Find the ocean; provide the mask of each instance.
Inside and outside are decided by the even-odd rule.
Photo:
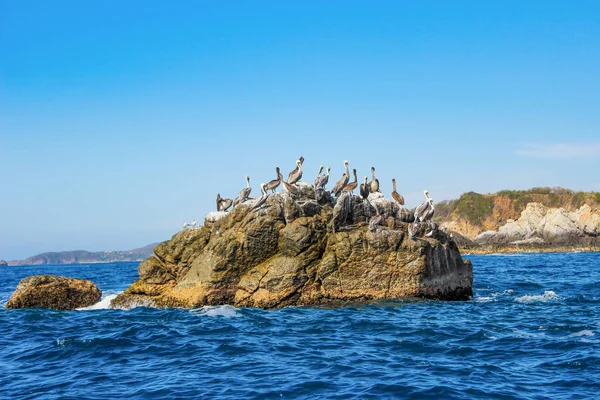
[[[350,305],[340,308],[287,308],[278,310],[240,309],[228,306],[165,310],[138,308],[126,311],[106,309],[110,300],[137,278],[137,263],[128,263],[2,267],[0,285],[0,399],[145,399],[200,398],[238,399],[245,398],[286,399],[294,398],[375,399],[383,398],[488,399],[567,399],[598,398],[600,391],[600,254],[594,253],[464,256],[474,262],[474,299],[462,302],[415,300]],[[89,279],[103,290],[103,301],[88,310],[58,311],[36,309],[6,310],[4,305],[22,277],[46,273]]]

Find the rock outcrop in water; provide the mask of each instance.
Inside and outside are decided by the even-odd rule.
[[[7,261],[3,260],[0,260],[0,266],[6,266],[8,265]]]
[[[370,203],[349,194],[341,195],[334,207],[327,192],[315,192],[311,185],[299,183],[299,194],[294,197],[286,192],[270,195],[263,206],[254,210],[255,199],[239,205],[229,213],[214,212],[207,215],[204,226],[197,229],[184,229],[154,249],[154,255],[139,264],[139,279],[113,301],[111,306],[127,308],[139,305],[162,307],[194,307],[226,304],[249,307],[275,308],[287,306],[415,297],[450,300],[466,299],[472,295],[472,265],[462,260],[456,244],[441,231],[437,231],[430,237],[413,240],[407,236],[408,227],[414,218],[411,212],[377,193],[370,196]],[[370,218],[376,215],[375,206],[384,217],[381,225],[368,227]]]
[[[91,281],[52,275],[39,275],[27,277],[21,280],[13,294],[6,305],[6,309],[27,308],[47,308],[61,310],[72,310],[78,308],[90,306],[96,303],[100,300],[102,292]]]

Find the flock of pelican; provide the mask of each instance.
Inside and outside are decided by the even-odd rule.
[[[291,195],[296,195],[300,192],[297,184],[303,176],[303,165],[304,159],[302,155],[296,162],[296,168],[288,174],[287,182],[282,174],[279,167],[275,167],[276,178],[267,183],[261,183],[261,195],[254,203],[252,208],[256,209],[263,205],[269,196],[269,192],[274,193],[281,184]],[[437,228],[431,221],[435,212],[434,203],[427,190],[424,190],[425,200],[414,211],[415,222],[409,230],[412,238],[422,233],[423,226],[433,226],[432,230]],[[342,193],[352,194],[359,185],[356,168],[351,171],[354,180],[350,182],[349,162],[344,160],[344,167],[345,171],[330,192],[338,199]],[[246,185],[235,199],[222,198],[218,193],[216,199],[217,211],[226,211],[233,206],[233,208],[249,200],[256,200],[249,197],[252,190],[250,183],[250,177],[246,175]],[[370,193],[381,193],[379,181],[376,177],[375,168],[371,167],[371,182],[366,175],[360,185],[359,192],[364,201],[368,199]],[[326,190],[325,188],[329,181],[331,167],[327,167],[326,173],[322,173],[325,168],[321,165],[313,184],[314,188],[317,192]],[[400,205],[404,207],[404,197],[397,192],[396,180],[392,179],[393,190],[391,194],[392,199]],[[377,215],[370,220],[370,227],[378,225],[383,216],[379,214],[379,210],[375,207]],[[193,228],[197,225],[195,220],[190,224],[184,223],[184,228]]]

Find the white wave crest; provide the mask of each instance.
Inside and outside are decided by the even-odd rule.
[[[108,309],[110,308],[110,304],[113,299],[117,297],[118,293],[116,294],[111,294],[107,295],[100,300],[99,302],[91,306],[76,309],[79,310],[91,310]]]
[[[586,336],[595,336],[595,333],[591,330],[584,330],[568,335],[569,338],[579,337]]]
[[[543,295],[526,295],[516,298],[514,302],[525,303],[530,303],[543,302],[543,303],[562,300],[562,298],[558,296],[555,292],[551,291],[545,291]]]
[[[215,316],[230,317],[228,318],[235,317],[242,317],[238,309],[232,306],[228,305],[224,305],[220,306],[205,306],[201,308],[195,309],[190,310],[190,312],[196,315],[209,316]]]

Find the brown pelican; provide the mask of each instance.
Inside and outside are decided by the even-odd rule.
[[[317,186],[322,177],[321,172],[322,172],[324,167],[321,165],[318,172],[317,177],[315,179],[313,187],[317,188]]]
[[[303,156],[300,156],[299,159],[301,164],[303,164],[304,160],[305,160]]]
[[[345,168],[346,172],[343,174],[341,179],[337,182],[332,190],[332,192],[337,197],[344,187],[348,184],[350,174],[349,173],[348,163],[347,159],[344,163]]]
[[[363,199],[367,200],[369,195],[369,186],[367,182],[367,176],[365,176],[364,179],[364,183],[360,185],[360,194]]]
[[[432,217],[433,218],[435,211],[435,209],[433,199],[429,198],[429,203],[430,207],[427,209],[422,218],[422,221],[431,221]]]
[[[233,203],[233,199],[227,199],[221,198],[220,194],[217,194],[216,202],[217,206],[217,211],[227,211],[228,207],[229,209]]]
[[[392,178],[393,187],[392,198],[401,205],[404,205],[405,203],[403,196],[400,195],[396,190],[396,182],[395,177],[393,180]]]
[[[296,195],[299,193],[298,188],[294,186],[283,180],[282,179],[282,183],[286,190],[292,194]]]
[[[287,183],[290,184],[294,184],[300,180],[302,176],[302,163],[300,159],[299,158],[296,162],[297,167],[293,171],[289,173]]]
[[[250,177],[246,176],[247,187],[240,191],[239,195],[238,196],[234,201],[233,205],[235,206],[247,200],[251,192],[250,181]]]
[[[281,174],[280,169],[279,167],[276,167],[276,170],[277,178],[273,180],[266,184],[266,190],[270,190],[274,193],[277,188],[281,183],[283,179],[283,175]]]
[[[379,191],[379,182],[377,178],[376,180],[375,173],[375,168],[373,167],[371,168],[372,176],[372,181],[369,183],[370,187],[370,192],[374,193]]]
[[[420,236],[422,236],[425,230],[427,225],[423,223],[419,222],[414,222],[408,226],[408,229],[409,237],[414,240]]]
[[[261,188],[262,195],[260,196],[252,207],[252,209],[256,209],[263,205],[267,199],[269,195],[266,190],[266,184],[264,183],[260,184]]]
[[[357,173],[356,169],[353,169],[353,171],[354,181],[348,184],[344,187],[342,191],[347,192],[353,192],[357,186],[358,185],[357,178]]]
[[[326,174],[320,176],[320,179],[316,182],[315,187],[315,189],[319,189],[323,188],[327,185],[329,178],[331,167],[328,167],[327,170]]]
[[[414,212],[415,221],[424,221],[423,217],[424,217],[426,213],[429,209],[431,207],[432,201],[430,201],[429,192],[425,189],[424,193],[426,200],[417,207]]]
[[[376,215],[376,216],[371,217],[370,221],[369,222],[369,230],[372,231],[376,230],[377,226],[382,222],[384,218],[382,214],[380,214],[379,210],[375,205]]]

